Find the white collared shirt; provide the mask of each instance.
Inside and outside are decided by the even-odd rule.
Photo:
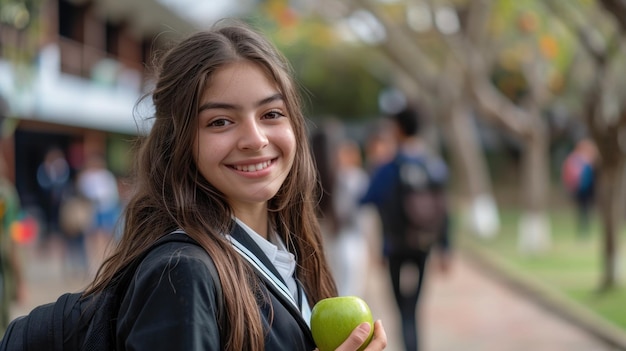
[[[292,253],[288,252],[284,244],[275,232],[269,233],[271,241],[268,241],[240,220],[235,217],[235,221],[242,227],[255,242],[268,258],[274,266],[281,276],[295,301],[299,301],[297,285],[294,276],[296,265],[295,257]],[[273,242],[277,242],[276,246]]]

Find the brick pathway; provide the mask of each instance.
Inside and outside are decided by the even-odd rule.
[[[611,349],[596,340],[589,334],[514,292],[485,274],[467,258],[457,255],[448,274],[432,269],[427,279],[423,296],[420,319],[422,331],[423,351],[448,351],[455,350],[478,351],[607,351]],[[394,305],[390,302],[391,292],[382,266],[374,270],[370,284],[370,293],[367,297],[374,314],[383,319],[389,339],[388,351],[403,351],[398,326],[398,318]]]

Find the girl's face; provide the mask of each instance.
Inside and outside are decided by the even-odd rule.
[[[286,178],[293,164],[296,148],[295,136],[283,97],[274,81],[269,79],[260,67],[250,62],[240,61],[225,66],[216,71],[211,77],[207,88],[201,97],[198,120],[198,130],[193,152],[199,170],[206,180],[223,193],[236,214],[245,207],[263,205],[276,194]]]

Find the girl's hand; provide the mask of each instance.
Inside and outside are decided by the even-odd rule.
[[[341,344],[335,351],[356,351],[365,341],[369,335],[370,327],[369,323],[362,323],[354,329],[346,341]],[[374,332],[373,337],[370,343],[363,351],[376,351],[385,349],[387,345],[387,337],[381,320],[377,320],[374,324]]]

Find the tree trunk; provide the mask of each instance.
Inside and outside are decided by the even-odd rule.
[[[622,106],[619,115],[614,118],[609,118],[603,99],[604,94],[612,94],[611,88],[606,85],[612,72],[608,69],[608,59],[597,62],[595,74],[586,99],[585,122],[598,149],[600,156],[597,199],[603,227],[603,240],[602,244],[603,264],[603,275],[599,286],[600,291],[607,291],[614,287],[617,282],[618,248],[618,235],[621,231],[624,212],[624,205],[626,154],[622,136],[626,134],[626,109]]]
[[[551,246],[550,223],[547,208],[549,193],[549,150],[547,128],[537,111],[533,114],[535,120],[530,123],[530,139],[524,143],[521,172],[522,176],[522,186],[523,212],[520,217],[519,228],[518,247],[521,252],[529,254],[534,254],[546,251]]]
[[[497,207],[492,194],[490,179],[487,169],[484,153],[481,148],[476,129],[472,122],[471,108],[463,96],[451,102],[450,108],[445,113],[443,130],[447,132],[447,137],[451,152],[452,163],[456,168],[455,174],[463,175],[460,182],[461,188],[459,200],[459,210],[462,226],[469,229],[472,233],[484,238],[490,238],[495,236],[499,229],[499,216]]]
[[[616,165],[602,165],[599,174],[599,189],[598,206],[602,222],[604,225],[604,232],[602,245],[603,261],[603,274],[600,284],[600,290],[604,291],[616,286],[618,256],[617,252],[618,244],[618,231],[621,226],[623,211],[623,193],[624,161]],[[619,189],[614,188],[619,184]]]

